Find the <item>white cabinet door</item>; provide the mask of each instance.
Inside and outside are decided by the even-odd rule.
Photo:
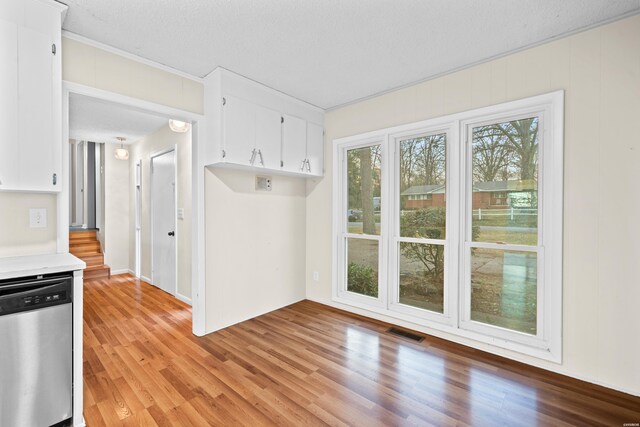
[[[292,116],[284,115],[283,130],[283,138],[282,155],[283,165],[282,169],[287,171],[301,173],[303,168],[303,163],[306,157],[306,142],[307,132],[306,127],[307,123],[305,120]]]
[[[223,108],[223,149],[225,153],[224,158],[225,162],[247,165],[249,165],[255,145],[256,129],[256,105],[235,97],[226,96]]]
[[[59,190],[60,166],[56,164],[56,150],[60,150],[58,136],[54,134],[53,111],[53,55],[51,49],[52,43],[51,36],[21,26],[18,31],[18,97],[19,159],[18,163],[21,188],[27,190],[51,191]]]
[[[323,141],[323,128],[315,123],[307,122],[307,129],[306,156],[308,161],[306,171],[311,174],[320,176],[323,175],[323,154],[324,150]]]
[[[16,83],[18,79],[18,28],[16,24],[0,19],[0,129],[0,189],[18,189],[18,148],[18,88]]]
[[[256,121],[255,125],[256,133],[255,147],[261,155],[264,165],[260,164],[260,157],[258,154],[253,166],[264,166],[265,168],[276,169],[280,169],[281,158],[282,132],[281,115],[279,112],[259,106],[255,106],[256,116]]]

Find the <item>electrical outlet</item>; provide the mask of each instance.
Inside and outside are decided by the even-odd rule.
[[[314,271],[313,274],[313,280],[317,282],[319,281],[319,273],[318,271]]]
[[[255,190],[260,191],[271,191],[272,189],[272,180],[270,176],[256,176]]]
[[[184,219],[184,208],[178,208],[177,211],[177,219],[182,220]]]
[[[29,209],[30,228],[46,228],[47,224],[47,212],[45,208],[35,208],[33,209]]]

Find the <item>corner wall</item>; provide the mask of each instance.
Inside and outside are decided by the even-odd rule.
[[[637,314],[637,305],[640,300],[640,222],[637,217],[640,210],[640,145],[636,123],[640,114],[640,15],[629,18],[435,79],[328,112],[325,119],[325,167],[327,178],[320,182],[308,184],[307,212],[306,281],[309,299],[402,325],[538,366],[635,394],[640,396],[640,321]],[[564,254],[563,363],[558,365],[415,325],[332,302],[332,141],[337,138],[522,98],[559,89],[565,89]],[[319,272],[320,281],[312,281],[313,271]]]
[[[130,245],[129,236],[130,223],[129,214],[130,185],[129,174],[129,160],[119,160],[115,158],[115,149],[119,147],[115,144],[103,144],[105,165],[104,170],[104,201],[105,205],[104,228],[104,262],[111,267],[112,273],[122,273],[129,270],[129,249]]]
[[[279,176],[272,176],[273,191],[267,192],[255,191],[255,174],[237,171],[207,168],[205,174],[206,285],[206,321],[207,331],[220,329],[293,303],[305,298],[304,272],[305,268],[305,227],[306,207],[304,179]]]

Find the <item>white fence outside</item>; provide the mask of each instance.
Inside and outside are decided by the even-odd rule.
[[[490,217],[509,217],[510,220],[514,220],[515,217],[522,216],[537,216],[539,211],[535,208],[511,208],[503,209],[481,209],[483,208],[474,209],[472,212],[473,217],[479,220]]]

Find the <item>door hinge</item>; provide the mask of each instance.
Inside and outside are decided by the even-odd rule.
[[[56,48],[56,44],[54,44],[56,43],[52,44],[52,54],[55,55],[56,55],[57,50]]]
[[[226,104],[226,99],[224,96],[222,99],[222,105],[225,106]]]

